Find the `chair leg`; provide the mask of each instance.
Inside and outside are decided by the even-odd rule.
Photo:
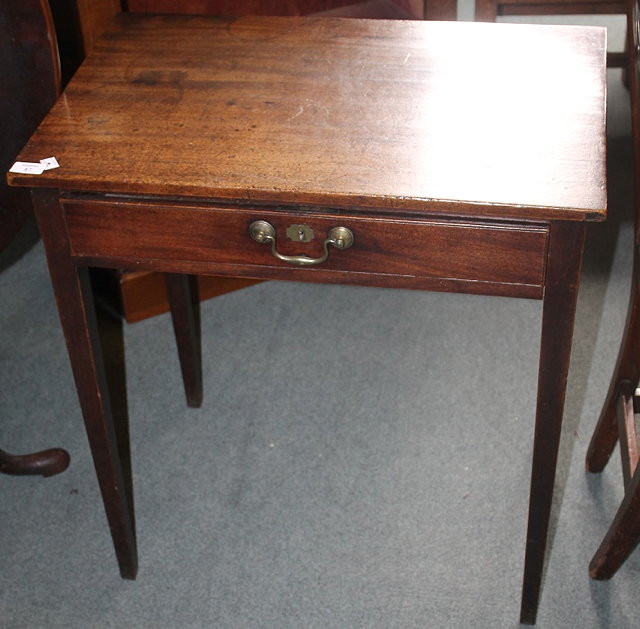
[[[640,361],[636,351],[640,346],[640,298],[637,278],[634,273],[632,281],[632,296],[624,335],[618,359],[608,393],[586,455],[586,467],[589,472],[601,472],[607,463],[618,440],[618,431],[616,415],[617,400],[621,384],[625,381],[636,384],[640,381]]]
[[[616,415],[616,408],[618,396],[619,380],[615,378],[609,391],[599,419],[591,439],[586,456],[586,470],[593,473],[599,473],[604,469],[618,440],[618,429]]]
[[[39,475],[46,477],[61,473],[69,466],[69,455],[64,449],[54,448],[38,452],[24,455],[13,455],[1,449],[0,450],[0,472],[12,475]]]
[[[637,356],[637,349],[640,345],[640,292],[638,280],[638,260],[635,259],[632,283],[632,293],[626,327],[613,379],[599,420],[587,453],[587,470],[599,473],[605,466],[618,439],[621,440],[621,451],[625,484],[625,496],[607,533],[590,564],[589,572],[592,579],[603,580],[611,578],[635,548],[640,540],[640,468],[637,464],[637,450],[631,449],[627,442],[630,438],[635,447],[635,426],[628,430],[627,421],[633,422],[633,406],[634,389],[640,378],[640,362]]]
[[[597,580],[605,580],[611,578],[633,551],[640,540],[640,466],[632,478],[625,492],[625,497],[619,508],[614,520],[600,546],[596,552],[589,566],[590,577]]]
[[[480,22],[495,22],[497,17],[497,0],[476,0],[475,5],[475,21]]]
[[[196,408],[201,406],[203,395],[199,304],[197,288],[197,277],[179,274],[165,274],[165,280],[172,319],[188,406]]]

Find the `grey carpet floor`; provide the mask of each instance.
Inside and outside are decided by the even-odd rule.
[[[66,473],[49,479],[0,477],[0,628],[358,628],[510,628],[518,626],[541,308],[537,301],[351,287],[266,283],[204,303],[202,311],[205,400],[200,410],[186,408],[169,318],[164,315],[124,328],[133,476],[140,561],[139,578],[131,583],[120,579],[97,486],[40,243],[0,273],[0,445],[16,453],[59,445],[69,450],[73,461]],[[619,73],[613,72],[610,136],[611,220],[590,229],[581,288],[549,554],[537,626],[549,628],[629,628],[639,626],[640,556],[636,553],[610,582],[590,582],[586,568],[622,496],[618,460],[597,477],[584,473],[584,455],[610,378],[625,317],[631,257],[632,209],[628,115]]]

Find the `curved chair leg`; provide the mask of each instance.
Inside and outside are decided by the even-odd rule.
[[[586,462],[588,471],[599,472],[605,466],[617,441],[619,441],[625,492],[624,498],[608,531],[590,563],[589,572],[592,579],[610,579],[629,556],[640,540],[640,472],[637,430],[635,412],[635,392],[640,376],[640,359],[637,355],[640,345],[640,190],[638,182],[640,171],[640,85],[637,79],[638,65],[636,55],[625,59],[624,67],[629,63],[633,146],[634,150],[635,198],[634,236],[635,242],[631,291],[626,325],[615,370],[603,409],[589,447]],[[627,21],[627,50],[636,50],[638,46],[638,19],[637,14],[638,0],[628,2]]]
[[[640,363],[637,348],[640,348],[640,300],[638,284],[638,277],[634,276],[632,282],[632,297],[624,335],[619,356],[608,393],[598,422],[590,442],[586,457],[586,467],[589,472],[601,472],[608,461],[618,439],[618,432],[616,416],[616,407],[621,385],[625,381],[637,384],[640,380]]]
[[[68,467],[70,458],[66,450],[55,448],[24,455],[12,455],[5,451],[0,449],[0,472],[13,475],[40,475],[46,477],[61,473]]]
[[[594,432],[592,436],[586,457],[586,465],[587,471],[594,473],[601,472],[604,468],[608,461],[618,440],[618,431],[616,415],[617,397],[617,393],[620,385],[617,377],[614,377],[613,381]]]
[[[589,571],[591,578],[599,580],[605,580],[611,578],[633,551],[640,540],[640,467],[638,467],[625,491],[625,498],[620,506],[613,522],[590,564]]]

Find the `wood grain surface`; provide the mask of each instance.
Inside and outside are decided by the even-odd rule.
[[[172,195],[267,202],[397,209],[535,219],[599,219],[605,214],[605,32],[604,28],[312,18],[245,17],[236,20],[194,16],[120,16],[112,23],[45,122],[20,155],[20,160],[35,161],[54,154],[62,166],[39,176],[10,175],[11,184],[104,192]]]

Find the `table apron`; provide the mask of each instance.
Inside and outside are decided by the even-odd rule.
[[[72,258],[79,264],[119,268],[271,279],[449,291],[533,298],[542,298],[549,234],[549,225],[438,217],[412,218],[377,216],[328,209],[239,207],[204,204],[177,205],[160,203],[62,198],[62,202]],[[322,257],[328,232],[335,227],[346,227],[354,234],[354,244],[343,251],[329,245],[327,259],[316,266],[298,266],[274,257],[271,244],[253,241],[248,228],[255,221],[265,221],[274,227],[277,251],[286,256]]]

